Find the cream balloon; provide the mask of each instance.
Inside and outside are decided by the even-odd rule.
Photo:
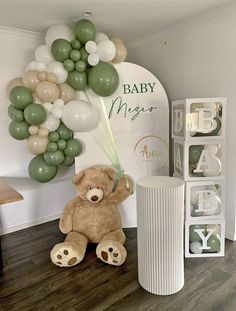
[[[65,39],[70,42],[71,41],[74,39],[74,34],[72,30],[66,25],[61,24],[58,24],[51,26],[47,31],[45,35],[45,41],[47,46],[50,47],[54,40],[55,41],[57,39]]]
[[[26,71],[23,75],[23,80],[24,86],[28,88],[32,91],[34,92],[36,88],[36,87],[40,81],[38,77],[39,73],[37,70],[28,70],[30,71]]]
[[[115,39],[114,41],[113,41],[112,37],[111,40],[114,44],[116,48],[116,53],[113,59],[112,58],[112,63],[120,63],[124,61],[125,61],[125,60],[127,56],[127,49],[122,41],[120,40]]]
[[[39,136],[42,137],[47,137],[49,134],[49,130],[45,128],[39,128],[38,133]]]
[[[52,116],[56,119],[60,119],[62,117],[63,113],[62,109],[58,108],[54,108],[52,111]]]
[[[76,93],[74,89],[70,86],[67,84],[61,84],[59,85],[60,91],[60,98],[66,103],[75,99],[76,97]]]
[[[48,73],[46,77],[47,81],[54,83],[56,83],[57,82],[57,78],[55,74],[53,73]]]
[[[67,80],[68,74],[68,73],[64,68],[62,63],[55,61],[49,64],[48,64],[47,68],[47,72],[50,73],[54,73],[57,78],[57,82],[55,83],[59,84],[63,83]]]
[[[32,154],[40,154],[44,153],[47,149],[47,145],[49,141],[50,140],[46,137],[41,137],[37,135],[32,135],[34,136],[30,136],[27,140],[27,146],[29,150]]]
[[[55,101],[54,101],[53,105],[55,108],[59,108],[62,109],[63,108],[65,104],[64,101],[60,98],[59,98]]]
[[[100,42],[105,40],[109,40],[108,36],[104,33],[97,33],[95,38],[95,42],[98,44]]]
[[[98,123],[97,120],[99,120],[99,114],[97,110],[88,102],[80,100],[74,100],[69,102],[64,106],[63,111],[62,120],[65,125],[71,130],[75,132],[87,132],[92,130],[96,128]]]
[[[43,81],[39,83],[36,88],[36,94],[39,98],[41,100],[44,102],[52,102],[59,98],[60,93],[60,89],[59,88],[56,84],[46,81]]]
[[[50,48],[46,45],[42,45],[38,47],[37,47],[34,54],[35,58],[36,61],[39,62],[46,64],[50,64],[49,63],[54,61],[54,59],[51,53],[51,52]]]
[[[34,135],[38,134],[39,128],[38,126],[32,125],[28,128],[28,131],[30,135]]]
[[[9,99],[9,95],[12,89],[17,86],[24,86],[23,81],[24,80],[20,77],[19,77],[12,79],[8,84],[6,88],[6,94]]]
[[[103,62],[109,62],[115,57],[116,53],[116,48],[114,44],[111,40],[103,40],[97,44],[97,53],[99,57],[99,60]]]
[[[51,112],[53,109],[53,104],[48,102],[42,104],[45,109],[47,112]]]
[[[50,114],[52,113],[48,113],[46,120],[40,125],[40,128],[45,128],[49,130],[49,132],[55,131],[59,126],[60,124],[60,119],[56,119]]]
[[[47,72],[45,71],[41,71],[40,73],[39,71],[38,77],[40,81],[46,81],[47,79]],[[51,82],[50,80],[49,82]]]

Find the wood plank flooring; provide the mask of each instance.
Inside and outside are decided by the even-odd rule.
[[[54,266],[51,262],[49,256],[50,251],[54,244],[63,240],[64,236],[59,232],[57,220],[48,223],[6,235],[2,238],[4,269],[0,276],[0,311],[38,311],[57,310],[62,311],[105,310],[140,311],[144,310],[203,311],[236,311],[236,243],[226,240],[226,254],[225,258],[189,259],[185,261],[185,286],[179,293],[167,297],[153,295],[141,288],[138,282],[137,275],[136,229],[129,229],[125,230],[127,238],[126,247],[128,251],[127,263],[120,267],[114,267],[104,264],[95,257],[95,246],[89,245],[86,256],[83,262],[77,266],[68,269]]]

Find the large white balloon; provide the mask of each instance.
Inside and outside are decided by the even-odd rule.
[[[49,130],[49,132],[55,131],[59,126],[60,124],[60,119],[57,119],[52,116],[50,112],[49,114],[48,112],[46,120],[40,125],[41,128],[45,128]]]
[[[106,62],[110,62],[115,56],[116,52],[116,48],[114,44],[111,40],[106,40],[99,42],[97,45],[97,53],[99,57],[100,61]]]
[[[41,62],[45,64],[49,64],[49,63],[54,61],[54,59],[51,53],[51,52],[50,48],[46,45],[42,45],[38,47],[37,47],[34,54],[35,58],[35,59],[37,62]]]
[[[109,40],[108,36],[106,34],[102,33],[97,33],[95,38],[95,42],[98,44],[100,42],[105,40]]]
[[[47,68],[47,72],[55,74],[57,78],[57,84],[59,84],[63,83],[67,80],[68,74],[68,73],[64,68],[62,63],[55,61],[53,62],[48,64]]]
[[[96,109],[88,102],[80,100],[74,100],[69,102],[64,106],[63,111],[62,120],[65,125],[71,130],[75,132],[87,132],[92,130],[96,128],[98,123],[99,118],[99,114],[97,109]]]
[[[50,47],[55,40],[60,38],[68,40],[69,42],[74,39],[74,34],[72,30],[66,25],[61,24],[57,24],[50,27],[47,31],[45,37],[45,41],[47,46]]]

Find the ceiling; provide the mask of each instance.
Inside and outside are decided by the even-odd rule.
[[[156,33],[172,25],[223,5],[232,1],[226,0],[0,0],[0,25],[40,32],[45,32],[48,27],[57,23],[64,23],[73,26],[76,21],[82,18],[81,13],[85,11],[92,11],[94,15],[90,18],[95,24],[98,31],[102,31],[110,35],[117,35],[123,38],[125,42],[129,42],[137,40]]]

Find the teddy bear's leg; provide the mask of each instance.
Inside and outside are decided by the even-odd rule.
[[[55,245],[51,252],[51,259],[54,264],[59,266],[62,267],[70,267],[75,265],[81,262],[84,257],[88,241],[87,237],[77,232],[72,232],[67,235],[67,236],[64,242]]]
[[[120,229],[109,233],[104,236],[98,245],[96,251],[97,257],[106,263],[117,266],[119,266],[123,264],[127,256],[127,252],[123,245],[125,241],[125,236],[124,232]]]

